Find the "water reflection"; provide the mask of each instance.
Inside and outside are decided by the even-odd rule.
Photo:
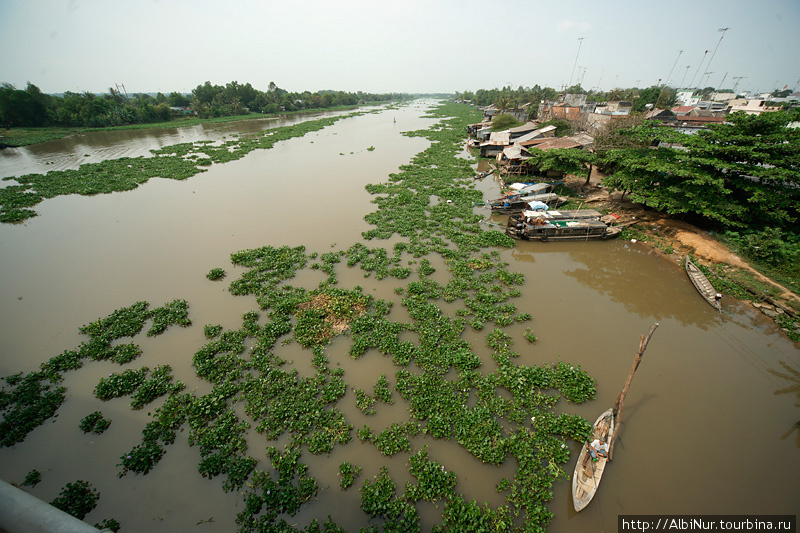
[[[701,299],[687,278],[681,283],[675,283],[678,278],[686,278],[679,266],[662,260],[653,253],[625,241],[618,241],[613,243],[597,242],[587,242],[570,250],[570,258],[587,266],[569,270],[564,273],[614,301],[623,304],[628,311],[644,317],[651,316],[654,301],[658,303],[658,318],[674,318],[684,325],[693,325],[705,329],[718,325],[722,317]]]
[[[784,373],[774,369],[768,369],[768,372],[773,375],[785,380],[791,384],[787,387],[774,391],[774,395],[782,395],[787,394],[794,395],[797,401],[794,407],[800,407],[800,371],[792,367],[784,361],[777,362],[782,366],[785,371]],[[796,431],[795,446],[800,449],[800,419],[789,428],[785,434],[781,436],[781,440],[788,440]]]
[[[702,300],[678,264],[624,241],[563,243],[520,242],[500,255],[527,278],[515,305],[534,316],[532,321],[509,326],[523,365],[563,360],[578,363],[598,380],[598,399],[583,405],[559,404],[558,408],[593,420],[619,393],[640,335],[656,319],[662,323],[625,403],[625,424],[613,466],[604,477],[602,491],[584,512],[573,514],[568,480],[556,484],[550,508],[556,515],[549,531],[574,533],[612,528],[617,514],[673,511],[683,513],[787,513],[797,510],[797,438],[795,398],[800,354],[758,311],[728,302],[722,317]],[[374,210],[363,184],[379,182],[428,145],[422,138],[401,137],[397,132],[426,127],[431,122],[408,109],[338,121],[333,127],[210,169],[188,181],[156,180],[134,191],[91,198],[71,195],[43,203],[41,216],[24,225],[0,227],[0,266],[6,282],[0,286],[0,375],[37,368],[39,363],[83,341],[76,327],[142,298],[156,305],[177,298],[187,298],[195,327],[170,331],[160,338],[141,339],[144,352],[138,365],[169,364],[190,389],[203,386],[191,366],[191,356],[204,342],[202,324],[238,328],[243,313],[256,307],[252,299],[230,296],[224,283],[209,282],[204,275],[211,267],[229,267],[230,252],[267,245],[306,245],[307,253],[343,250],[360,239],[364,214]],[[6,477],[20,482],[32,468],[51,468],[38,491],[42,499],[51,499],[66,482],[87,478],[104,493],[95,522],[112,515],[131,531],[202,531],[210,525],[197,523],[213,515],[219,531],[235,531],[234,519],[242,504],[237,493],[223,493],[220,479],[205,480],[196,472],[198,453],[183,432],[156,469],[146,476],[116,479],[119,454],[137,444],[149,416],[129,410],[125,401],[102,403],[90,394],[100,378],[119,368],[99,361],[65,377],[70,396],[54,424],[45,424],[17,448],[0,450],[0,469]],[[323,490],[291,522],[304,524],[329,515],[354,532],[372,523],[360,509],[358,486],[344,492],[338,487],[337,468],[345,460],[364,467],[359,483],[374,476],[385,463],[400,487],[408,478],[406,453],[387,459],[371,445],[355,440],[325,456],[305,456]],[[431,457],[459,474],[458,490],[468,499],[499,505],[504,497],[494,489],[501,477],[513,477],[513,460],[496,469],[481,465],[459,445],[419,435],[414,448],[428,444]],[[348,386],[370,390],[381,372],[394,384],[392,361],[374,350],[356,361],[348,355],[349,344],[343,337],[325,349],[331,363],[344,370]],[[339,287],[362,285],[367,294],[394,302],[390,320],[411,321],[392,280],[380,281],[341,266]],[[395,404],[367,417],[357,409],[351,390],[340,404],[354,428],[407,420],[406,404],[395,395]],[[115,420],[108,433],[91,441],[76,429],[81,418],[98,408]],[[319,197],[324,223],[282,199],[312,189]],[[489,330],[467,330],[463,336],[484,357],[486,373],[496,368],[485,342]],[[305,375],[314,375],[308,352],[290,344],[279,349]],[[251,431],[249,452],[268,469],[264,440]],[[315,288],[323,276],[308,268],[291,281],[291,285]],[[440,508],[420,508],[424,527],[441,520]],[[497,184],[488,179],[474,183],[489,199],[497,196]],[[670,454],[653,462],[653,452],[670,441]],[[540,339],[530,344],[520,334],[529,325]],[[432,258],[439,282],[447,277],[445,266]],[[365,244],[390,249],[399,238]],[[169,132],[155,137],[154,143],[172,144]],[[458,305],[438,303],[452,317]],[[400,340],[418,341],[418,335],[407,331]],[[735,436],[739,447],[720,446]],[[89,144],[73,148],[81,157]],[[177,134],[199,135],[193,127]],[[283,448],[287,437],[269,444]]]
[[[316,119],[322,116],[336,116],[352,112],[344,111],[312,112],[224,123],[205,123],[187,127],[91,131],[44,143],[23,147],[0,150],[0,178],[30,174],[41,174],[54,170],[77,169],[80,165],[125,157],[150,157],[150,150],[177,144],[208,140],[217,142],[234,135],[243,136],[278,127]],[[0,187],[14,182],[4,181]]]

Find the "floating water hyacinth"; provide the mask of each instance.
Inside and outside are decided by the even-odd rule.
[[[361,507],[368,517],[379,518],[402,532],[421,530],[417,501],[442,502],[442,525],[434,524],[432,530],[474,531],[483,528],[502,530],[518,516],[526,530],[544,530],[552,515],[543,505],[552,497],[551,484],[566,476],[561,466],[570,458],[564,439],[584,440],[591,427],[583,418],[554,412],[561,398],[580,403],[594,397],[595,382],[576,365],[518,366],[512,339],[502,328],[534,318],[513,304],[525,282],[521,274],[509,271],[496,248],[513,246],[513,241],[501,232],[483,230],[471,207],[483,197],[472,186],[472,162],[456,156],[462,149],[464,127],[478,118],[474,108],[449,104],[432,113],[442,122],[427,130],[407,133],[431,139],[431,146],[381,184],[367,185],[377,209],[365,218],[374,227],[363,234],[373,244],[392,237],[395,241],[391,249],[357,243],[344,250],[308,253],[303,246],[265,246],[230,254],[239,276],[228,284],[231,295],[252,297],[259,311],[245,312],[238,327],[224,331],[221,325],[203,327],[206,342],[192,356],[195,374],[205,382],[204,392],[186,392],[167,366],[125,370],[103,379],[99,394],[109,401],[129,393],[136,408],[158,397],[164,399],[142,431],[141,441],[120,457],[118,476],[146,474],[158,466],[181,430],[188,429],[189,444],[199,450],[198,471],[206,478],[221,477],[223,490],[241,493],[244,501],[236,520],[240,531],[291,530],[281,515],[293,516],[322,492],[302,460],[304,454],[325,455],[358,439],[384,456],[407,456],[410,475],[416,480],[399,490],[386,469],[360,483]],[[150,319],[154,336],[173,325],[190,326],[188,303],[179,299],[154,310],[141,301],[81,329],[90,338],[86,345],[53,358],[40,373],[7,377],[2,398],[12,398],[0,430],[17,422],[26,406],[40,401],[47,419],[64,399],[64,388],[53,388],[63,372],[80,368],[84,361],[131,357],[135,349],[120,354],[112,340],[139,334]],[[424,445],[431,438],[454,441],[487,466],[516,462],[515,475],[501,483],[507,501],[497,508],[465,501],[456,491],[458,475],[430,456]],[[237,138],[217,147],[206,144],[166,147],[154,159],[189,161],[191,154],[202,153],[210,164],[232,159],[255,146],[262,148],[292,132],[273,131],[256,140]],[[331,343],[349,343],[345,352],[354,358],[382,356],[395,365],[394,373],[380,374],[370,393],[348,385],[348,375],[329,360]],[[376,282],[391,283],[402,307],[402,320],[392,319],[392,303],[369,296],[361,287],[339,287],[338,273],[355,267]],[[377,431],[367,425],[355,431],[340,402],[373,412],[397,401],[407,408],[407,417]],[[312,366],[311,375],[303,375],[281,358],[281,347],[294,341],[307,352]],[[313,267],[328,277],[312,289],[292,285],[297,271]],[[353,487],[361,467],[342,462],[339,469],[341,488]],[[254,439],[265,441],[269,464],[262,464],[247,452]],[[486,330],[486,346],[473,347],[464,337],[469,328]],[[39,422],[38,418],[6,442],[18,442]],[[479,355],[487,346],[495,363],[488,370]],[[12,193],[32,202],[26,188]],[[339,531],[329,519],[325,531]],[[280,438],[284,448],[271,446]],[[141,163],[129,160],[132,170]]]

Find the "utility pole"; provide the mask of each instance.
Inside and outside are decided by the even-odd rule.
[[[684,88],[684,84],[685,78],[688,73],[688,71],[690,67],[690,65],[687,65],[685,68],[685,72],[680,85],[680,88]]]
[[[721,89],[723,86],[725,80],[727,76],[728,72],[726,72],[721,81],[718,87],[718,89]]]
[[[720,28],[718,31],[722,33],[722,34],[713,52],[708,64],[707,64],[706,68],[710,68],[710,66],[713,60],[719,46],[719,45],[724,37],[726,31],[727,31],[732,28],[727,27],[725,28]]]
[[[706,76],[706,82],[707,84],[710,77],[711,74],[713,74],[713,71],[707,71],[703,74]],[[700,88],[701,90],[705,87],[702,87],[702,76],[701,79],[701,86]]]
[[[578,38],[579,45],[574,64],[568,87],[572,87],[572,81],[577,63],[577,62],[581,47],[584,37],[579,37],[581,38]]]
[[[690,82],[690,86],[695,87],[693,82],[702,65],[703,62],[709,50],[705,50],[704,55],[693,76],[693,77]]]
[[[604,73],[604,67],[601,71],[601,74],[597,84],[597,90],[600,91],[601,89],[601,83]]]
[[[684,50],[680,50],[678,55],[666,80],[665,84],[668,86],[673,71],[680,57]]]

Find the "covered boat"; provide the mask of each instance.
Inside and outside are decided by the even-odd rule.
[[[553,192],[554,185],[547,183],[536,183],[532,184],[513,184],[509,187],[513,190],[502,197],[490,202],[490,207],[494,213],[507,214],[516,213],[528,208],[529,202],[536,201],[542,202],[550,206],[554,206],[561,202],[561,198]]]
[[[609,225],[617,218],[613,215],[604,215],[594,210],[534,211],[526,210],[519,214],[509,216],[506,233],[512,237],[527,240],[571,240],[604,239],[614,237],[620,232],[622,228]]]

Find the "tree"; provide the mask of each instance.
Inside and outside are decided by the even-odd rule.
[[[568,94],[587,94],[586,90],[582,88],[580,84],[576,84],[567,88],[565,92]]]
[[[615,172],[603,180],[604,185],[614,190],[629,191],[633,200],[671,214],[692,213],[728,227],[758,227],[773,226],[789,228],[797,219],[800,206],[800,131],[786,126],[800,117],[800,110],[793,113],[778,112],[755,115],[736,113],[729,115],[725,124],[715,125],[694,135],[683,134],[671,129],[647,124],[630,129],[625,133],[637,141],[633,148],[611,149],[602,156],[606,164],[610,163]]]
[[[28,83],[27,90],[16,90],[13,85],[5,83],[0,86],[0,124],[10,127],[29,126],[40,126],[45,124],[47,120],[47,109],[45,96],[35,85]]]
[[[167,98],[167,105],[171,107],[185,107],[190,105],[190,101],[187,97],[180,93],[176,92],[171,92]]]
[[[502,131],[514,127],[521,125],[519,121],[511,115],[505,114],[499,114],[493,118],[491,127],[491,131]]]
[[[593,153],[580,149],[571,148],[547,150],[544,151],[534,148],[529,151],[532,157],[526,163],[532,166],[542,173],[552,170],[567,174],[586,177],[586,184],[588,184],[591,174],[592,168],[595,158]]]
[[[513,107],[511,99],[507,96],[503,96],[499,97],[495,103],[495,106],[499,109],[501,113],[504,111]]]
[[[660,87],[654,86],[640,91],[639,96],[634,99],[632,110],[636,112],[642,112],[646,110],[646,105],[649,104],[655,106],[658,100],[662,90]]]

